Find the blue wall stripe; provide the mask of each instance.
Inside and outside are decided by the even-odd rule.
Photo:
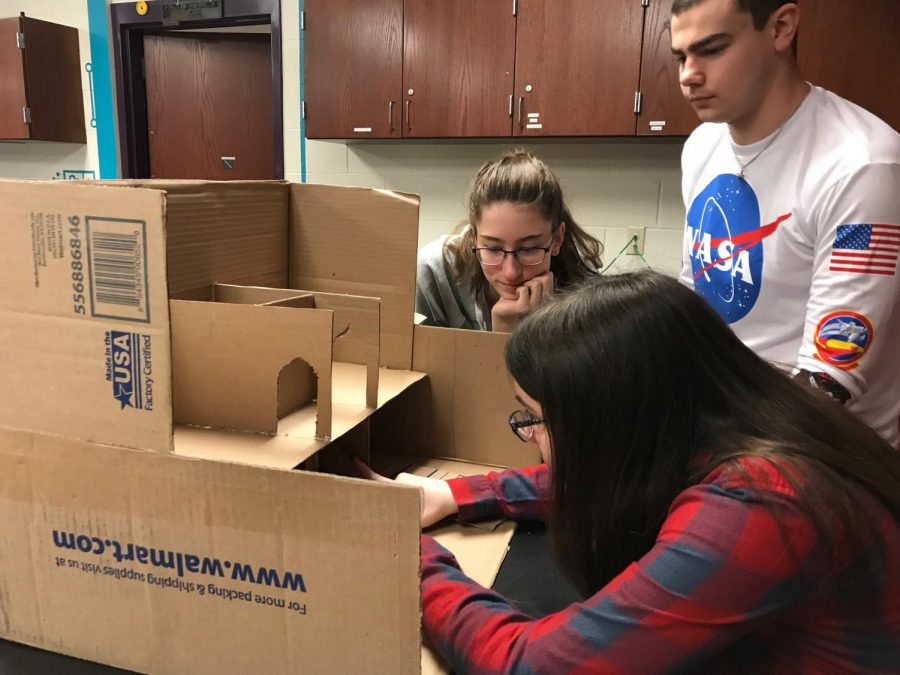
[[[87,0],[88,18],[90,41],[90,57],[95,116],[99,161],[99,173],[101,179],[113,179],[119,177],[115,132],[109,51],[109,33],[107,13],[107,0]]]
[[[300,132],[299,136],[300,146],[301,182],[306,184],[307,180],[306,153],[305,120],[303,117],[301,108],[300,123]],[[299,89],[301,106],[304,99],[304,32],[301,28],[299,31]],[[303,0],[299,0],[298,23],[303,11]]]

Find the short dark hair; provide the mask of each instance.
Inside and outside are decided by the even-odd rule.
[[[900,517],[900,456],[881,438],[846,409],[765,362],[742,343],[720,316],[697,294],[673,278],[649,271],[596,278],[575,290],[558,294],[524,319],[508,340],[505,357],[508,371],[525,393],[540,403],[551,445],[550,533],[564,570],[588,596],[651,548],[674,497],[718,467],[732,471],[747,457],[768,459],[797,491],[799,506],[828,543],[866,531],[857,485],[866,487],[896,517]],[[793,476],[804,476],[800,485]]]
[[[762,30],[771,16],[779,7],[792,2],[796,2],[796,0],[733,0],[739,11],[745,12],[751,14],[753,22],[754,28],[758,31]],[[672,5],[671,14],[678,15],[705,0],[674,0]]]

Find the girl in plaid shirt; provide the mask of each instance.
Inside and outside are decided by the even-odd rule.
[[[401,474],[398,479],[424,488],[423,526],[455,513],[462,520],[498,516],[547,518],[561,563],[587,599],[537,621],[516,610],[503,598],[466,578],[451,554],[426,535],[421,542],[423,630],[458,673],[644,673],[667,672],[755,673],[899,673],[900,661],[900,457],[877,434],[822,394],[796,383],[752,353],[701,298],[669,277],[648,272],[603,278],[548,302],[522,323],[507,344],[506,361],[522,406],[509,420],[519,438],[539,444],[545,465],[445,482]]]

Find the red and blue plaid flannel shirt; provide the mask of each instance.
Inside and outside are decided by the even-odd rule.
[[[428,637],[458,673],[631,673],[681,672],[742,673],[900,673],[900,531],[894,517],[866,491],[851,486],[857,505],[873,528],[864,549],[838,556],[822,543],[812,523],[796,508],[795,493],[779,472],[766,460],[744,459],[742,471],[721,467],[675,499],[652,550],[588,599],[538,621],[514,609],[504,598],[464,577],[452,555],[428,536],[422,537],[422,582],[423,624]],[[503,514],[516,519],[544,516],[549,496],[549,473],[546,466],[453,480],[450,484],[464,520]],[[780,506],[777,521],[770,504],[759,499],[762,491]]]

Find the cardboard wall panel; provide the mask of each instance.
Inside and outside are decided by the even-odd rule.
[[[417,196],[384,191],[319,185],[292,184],[290,200],[291,228],[290,255],[290,287],[341,294],[346,293],[380,298],[382,303],[381,326],[381,365],[392,368],[409,369],[411,361],[419,201]]]
[[[172,295],[218,283],[280,287],[287,286],[288,260],[287,253],[288,231],[288,186],[279,182],[228,182],[147,180],[143,181],[114,181],[107,184],[120,187],[140,186],[166,190],[167,204],[168,284]]]
[[[527,466],[541,462],[536,444],[521,442],[512,434],[508,425],[508,416],[514,410],[522,407],[515,398],[513,387],[504,365],[503,352],[507,338],[506,334],[423,326],[415,326],[413,370],[428,373],[430,385],[430,446],[423,448],[419,454],[437,457],[459,458],[478,463],[500,466]]]
[[[288,380],[294,382],[296,391],[313,391],[303,374],[308,371],[289,365],[299,358],[311,367],[316,379],[316,435],[323,439],[331,436],[332,352],[333,312],[328,310],[304,309],[171,300],[174,385],[173,398],[174,418],[177,423],[274,434],[278,427],[278,397],[279,384],[284,388]],[[309,401],[298,395],[297,403],[301,405]]]
[[[414,489],[321,475],[185,459],[26,433],[0,431],[0,508],[6,516],[0,522],[0,636],[141,672],[176,674],[313,673],[418,673],[420,665],[419,622],[419,493]]]

